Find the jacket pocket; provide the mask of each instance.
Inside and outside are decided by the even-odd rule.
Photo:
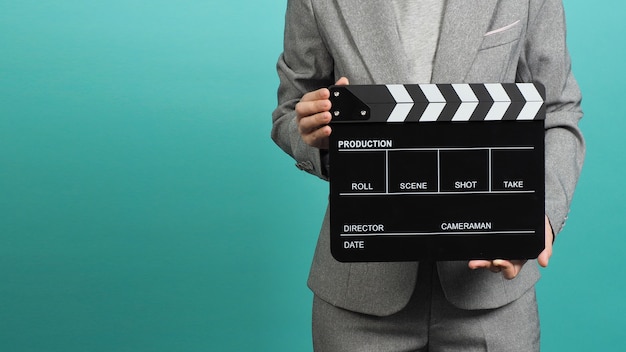
[[[515,41],[519,39],[521,35],[522,31],[522,24],[520,20],[518,20],[510,24],[502,26],[495,26],[496,28],[488,31],[484,36],[479,50],[484,50],[507,44]]]
[[[504,25],[496,25],[494,29],[487,32],[483,37],[483,41],[480,46],[473,63],[465,78],[465,82],[480,83],[498,83],[513,82],[515,78],[515,70],[518,58],[514,56],[519,54],[519,46],[521,38],[523,35],[523,26],[520,20]]]

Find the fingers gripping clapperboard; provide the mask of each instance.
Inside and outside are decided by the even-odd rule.
[[[542,85],[528,83],[511,84],[439,84],[330,86],[333,119],[329,148],[330,170],[330,218],[331,252],[336,259],[343,262],[490,259],[517,259],[536,258],[544,247],[544,147],[545,91]]]

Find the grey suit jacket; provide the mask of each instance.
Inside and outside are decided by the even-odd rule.
[[[570,60],[566,46],[564,15],[561,0],[504,1],[500,0],[447,0],[432,76],[432,83],[538,82],[545,85],[547,93],[546,142],[546,213],[556,234],[560,231],[565,221],[584,157],[584,141],[577,124],[581,116],[579,89],[571,72]],[[297,161],[295,166],[324,179],[319,151],[300,140],[295,119],[294,106],[305,93],[332,84],[341,76],[347,76],[352,84],[373,84],[406,83],[408,60],[400,42],[392,9],[386,1],[330,0],[289,0],[287,6],[284,48],[277,65],[280,82],[277,107],[273,114],[272,139]],[[323,223],[308,282],[315,294],[334,305],[362,313],[384,316],[397,312],[407,304],[415,285],[418,263],[412,262],[390,263],[338,263],[330,254],[328,212]],[[437,267],[446,298],[455,306],[466,309],[483,309],[499,307],[516,299],[535,284],[540,276],[535,262],[528,262],[516,279],[509,280],[485,270],[469,270],[466,262],[438,262]]]

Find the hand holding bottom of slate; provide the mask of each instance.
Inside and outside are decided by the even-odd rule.
[[[508,260],[496,259],[491,261],[487,260],[471,260],[468,265],[470,269],[488,269],[495,273],[501,272],[506,279],[513,279],[518,275],[526,261],[527,260]],[[545,215],[545,247],[538,257],[538,263],[543,267],[547,267],[552,253],[554,235],[548,217]]]
[[[332,118],[330,111],[332,106],[330,100],[330,91],[326,88],[322,88],[315,91],[306,93],[296,105],[295,109],[298,127],[298,131],[303,141],[308,144],[319,149],[328,149],[328,138],[331,132],[329,124]],[[342,77],[334,85],[349,85],[348,78]]]

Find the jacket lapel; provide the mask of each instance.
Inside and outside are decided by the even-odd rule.
[[[403,83],[407,74],[409,62],[401,44],[393,9],[387,1],[373,1],[364,7],[361,0],[336,0],[349,30],[373,82],[353,82],[357,83]],[[448,83],[459,82],[465,77],[471,66],[489,26],[498,0],[447,0],[433,70],[432,83]]]
[[[437,52],[434,63],[432,79],[433,83],[454,83],[459,82],[465,78],[476,56],[484,35],[487,31],[498,0],[447,0],[446,8],[444,13]]]
[[[361,0],[337,0],[346,24],[360,54],[371,77],[372,82],[357,82],[361,83],[400,83],[406,74],[408,61],[402,46],[397,28],[393,9],[390,4],[384,1],[373,1],[364,6]]]

